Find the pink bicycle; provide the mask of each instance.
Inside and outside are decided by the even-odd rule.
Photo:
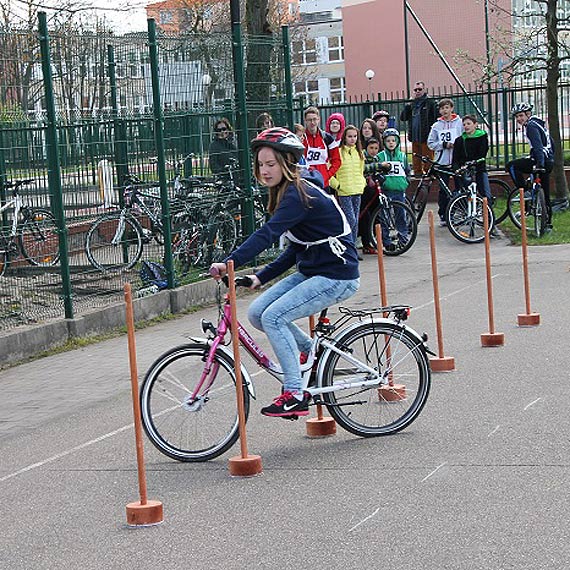
[[[408,306],[398,305],[368,310],[354,310],[339,306],[340,317],[333,324],[326,318],[327,310],[322,311],[314,330],[312,347],[306,363],[301,366],[305,388],[313,396],[312,404],[323,403],[339,425],[351,433],[364,437],[389,435],[404,429],[418,417],[428,398],[431,381],[426,334],[421,336],[405,324],[410,311]],[[235,366],[231,346],[231,310],[229,296],[218,294],[219,321],[217,325],[202,319],[202,329],[207,338],[191,338],[191,343],[172,348],[157,359],[147,371],[140,393],[143,427],[151,442],[165,455],[178,461],[204,461],[217,457],[233,446],[239,436],[235,384]],[[281,382],[283,375],[279,365],[268,356],[238,321],[240,342],[260,367]],[[252,378],[242,363],[241,370],[246,416],[255,393]],[[237,277],[235,285],[250,286],[249,277]]]

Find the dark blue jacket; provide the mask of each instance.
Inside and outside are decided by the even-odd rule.
[[[296,265],[299,272],[306,276],[324,276],[332,279],[351,280],[359,277],[357,252],[350,233],[341,237],[347,227],[346,221],[335,200],[321,189],[307,183],[307,192],[310,197],[308,205],[304,204],[296,187],[292,184],[286,189],[278,206],[269,221],[245,240],[225,261],[233,260],[236,267],[243,266],[260,253],[273,245],[285,231],[289,231],[297,239],[304,242],[313,242],[338,237],[341,247],[345,251],[340,252],[327,241],[317,245],[304,245],[292,242],[276,259],[258,272],[257,276],[262,284],[266,283]],[[319,184],[319,178],[310,171],[302,176],[314,184]]]
[[[544,121],[535,116],[531,116],[525,126],[525,132],[530,144],[530,157],[534,160],[537,167],[544,168],[547,162],[552,163],[554,159],[553,146],[551,138],[546,128]]]

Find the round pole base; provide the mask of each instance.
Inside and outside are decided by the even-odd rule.
[[[399,384],[392,384],[394,385],[383,386],[378,389],[378,395],[381,402],[393,402],[400,401],[406,399],[406,389],[405,385]]]
[[[306,433],[308,437],[321,437],[328,436],[336,434],[336,423],[332,417],[324,417],[320,418],[311,418],[306,421]]]
[[[144,526],[151,526],[159,524],[163,522],[163,504],[159,501],[153,500],[149,500],[143,505],[140,501],[127,504],[126,509],[127,521],[127,525],[135,527]]]
[[[433,357],[429,359],[431,371],[436,373],[441,372],[447,372],[455,370],[455,362],[453,357]]]
[[[495,347],[504,345],[504,333],[482,333],[481,336],[481,343],[482,347]]]
[[[245,458],[238,456],[230,458],[228,464],[231,477],[253,477],[263,472],[261,456],[255,455],[248,455]]]
[[[540,323],[540,313],[531,313],[527,314],[518,314],[517,319],[518,326],[528,326],[526,327],[534,326],[538,326]]]

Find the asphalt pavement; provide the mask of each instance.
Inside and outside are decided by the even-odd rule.
[[[427,570],[564,569],[568,564],[570,417],[568,413],[570,353],[568,348],[570,245],[529,248],[531,307],[542,316],[540,327],[518,328],[517,315],[525,312],[521,250],[504,238],[491,240],[495,332],[505,333],[504,347],[482,348],[480,335],[489,331],[484,246],[458,243],[445,228],[437,228],[436,237],[445,355],[455,357],[457,371],[434,375],[429,399],[419,419],[398,435],[361,440],[339,428],[335,437],[308,439],[304,421],[290,422],[260,416],[259,409],[275,396],[279,386],[263,372],[254,376],[258,399],[253,403],[247,428],[249,451],[262,456],[263,475],[247,479],[230,478],[227,459],[239,454],[239,444],[222,457],[206,463],[182,464],[164,457],[145,439],[148,497],[164,503],[164,523],[155,527],[133,529],[126,526],[125,506],[139,499],[126,336],[0,371],[0,497],[3,523],[0,538],[0,569],[54,569],[177,568],[235,570],[249,568],[409,569],[422,567]],[[413,305],[410,326],[429,335],[431,348],[437,349],[427,221],[422,221],[417,243],[405,256],[385,259],[388,301]],[[200,318],[216,319],[217,308],[211,307],[136,333],[139,377],[163,351],[199,333]],[[361,265],[362,287],[349,304],[358,308],[380,305],[376,258],[368,255]],[[241,294],[237,310],[243,321],[251,296]],[[243,363],[255,374],[257,369],[246,356]]]

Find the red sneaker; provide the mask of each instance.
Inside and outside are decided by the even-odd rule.
[[[367,247],[363,247],[363,254],[377,255],[378,252],[377,251],[374,247],[370,246],[365,246]]]

